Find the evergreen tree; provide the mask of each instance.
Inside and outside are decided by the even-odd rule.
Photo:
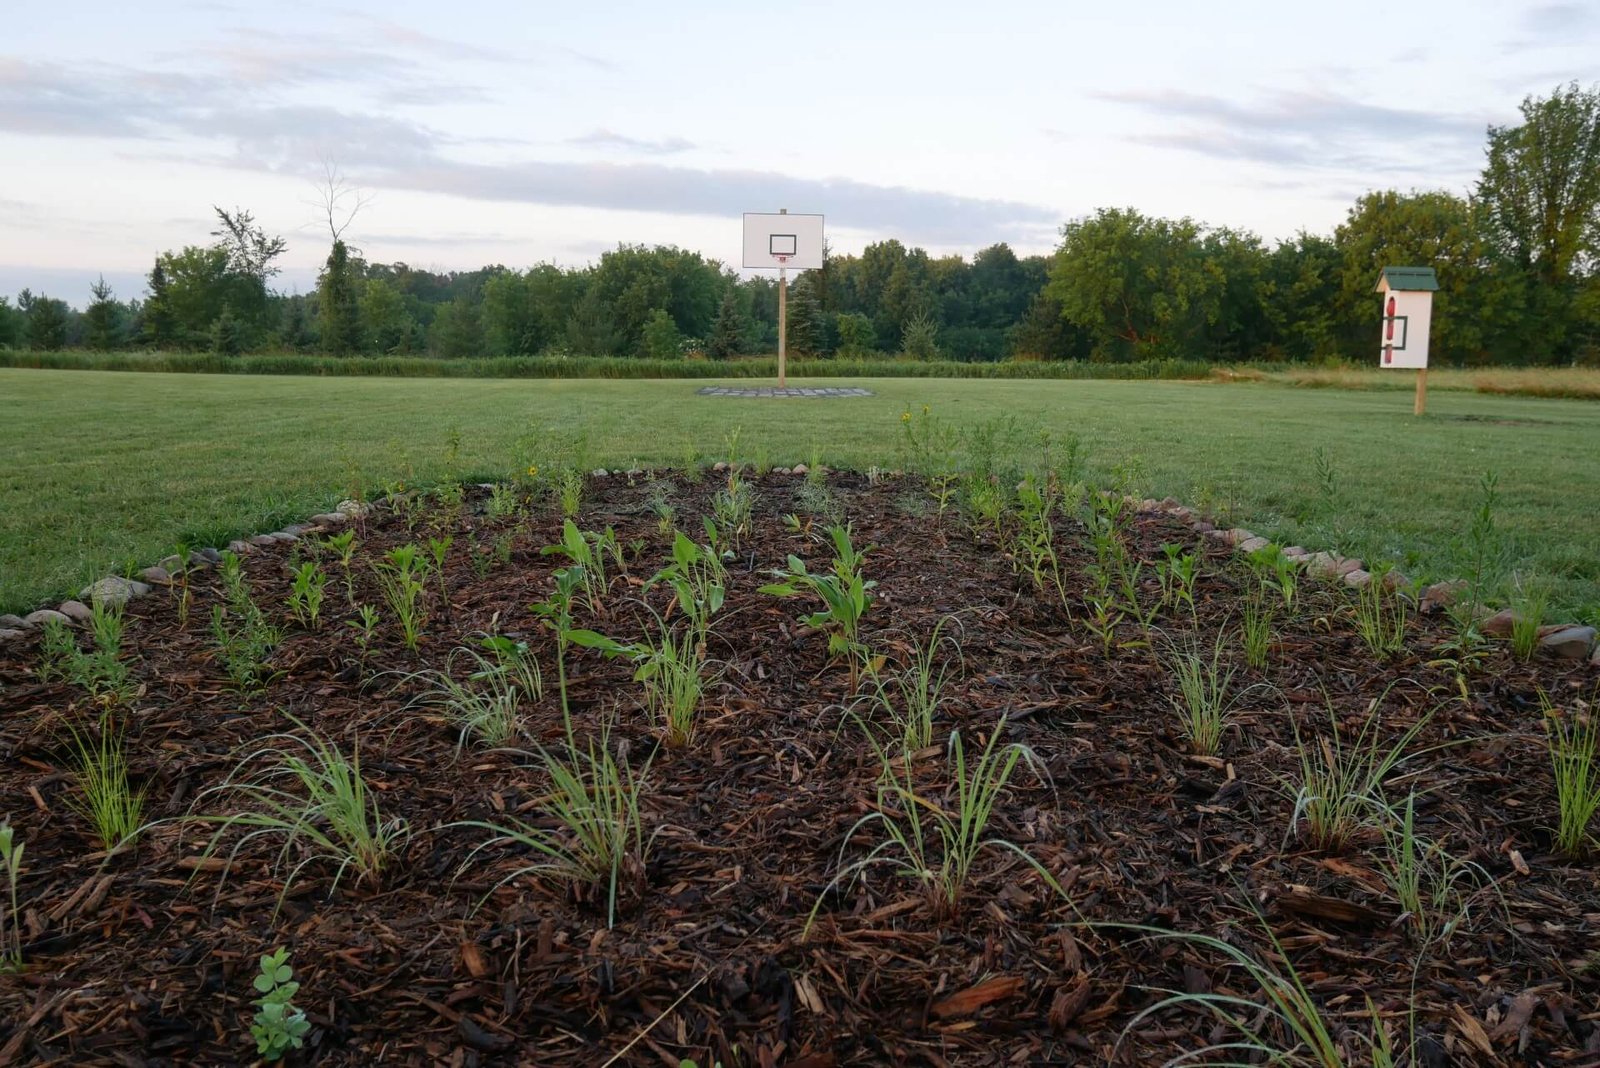
[[[938,360],[941,355],[937,339],[938,328],[932,317],[924,313],[919,313],[906,323],[902,336],[902,354],[913,359],[924,361]]]
[[[173,343],[174,321],[167,275],[159,257],[148,277],[149,295],[143,305],[143,336],[145,341],[156,348],[165,348]]]
[[[707,348],[708,355],[716,359],[728,359],[738,354],[741,344],[740,320],[735,290],[731,286],[725,294],[713,324],[712,331]]]
[[[120,339],[120,308],[114,297],[110,287],[101,275],[91,289],[93,299],[85,311],[86,343],[89,348],[104,351],[114,348]]]
[[[342,240],[335,240],[319,282],[319,325],[322,349],[331,355],[342,356],[358,352],[361,346],[362,333],[355,281],[352,276],[347,247]]]
[[[244,327],[234,316],[230,306],[225,306],[213,325],[211,339],[213,352],[225,356],[238,356],[244,349]]]
[[[794,287],[788,300],[787,313],[787,352],[801,356],[822,356],[825,334],[820,309],[807,278],[802,278]]]
[[[17,344],[21,330],[19,313],[11,307],[8,298],[0,295],[0,348],[9,348]]]
[[[642,330],[644,354],[649,358],[658,360],[675,359],[682,355],[681,349],[682,337],[671,315],[664,309],[657,308],[647,319]]]
[[[18,305],[24,316],[24,333],[28,347],[34,350],[56,351],[64,347],[68,322],[68,308],[64,301],[46,296],[36,296],[25,288],[18,296]]]

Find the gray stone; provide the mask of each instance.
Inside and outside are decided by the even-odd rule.
[[[791,469],[783,467],[776,467],[772,469],[772,474],[783,475],[787,475],[791,473]]]
[[[311,516],[309,520],[311,524],[319,526],[341,526],[347,523],[350,517],[344,513],[336,512],[329,512]]]
[[[790,472],[795,475],[804,475],[808,473],[808,466],[802,463],[796,465],[790,469]]]
[[[107,576],[84,588],[79,592],[78,599],[90,603],[97,601],[112,606],[124,605],[131,599],[144,596],[150,592],[150,587],[144,583],[116,576]]]
[[[600,478],[605,478],[609,476],[607,469],[599,468],[592,472],[592,477],[599,479]]]
[[[718,473],[725,472],[728,468],[727,462],[723,461],[718,461],[713,464],[712,471]]]
[[[1310,556],[1309,551],[1302,547],[1297,545],[1282,548],[1282,555],[1290,559],[1296,560]]]
[[[1421,593],[1419,600],[1419,610],[1426,613],[1435,612],[1453,603],[1459,594],[1468,589],[1470,583],[1461,579],[1454,579],[1434,583],[1426,587]]]
[[[1272,543],[1264,537],[1256,536],[1241,542],[1236,546],[1241,553],[1252,553],[1268,546]]]
[[[340,501],[335,510],[352,517],[366,514],[370,506],[348,499]]]
[[[15,630],[25,629],[27,626],[26,620],[19,616],[12,614],[4,614],[0,616],[0,629]]]
[[[1480,633],[1488,637],[1509,637],[1513,632],[1515,626],[1520,620],[1516,613],[1508,608],[1491,614],[1480,622],[1478,628]]]
[[[1334,554],[1324,551],[1319,551],[1305,558],[1306,569],[1308,573],[1315,577],[1322,578],[1330,578],[1337,577],[1338,558]]]
[[[1231,531],[1217,529],[1207,524],[1208,529],[1201,531],[1204,537],[1213,541],[1224,544],[1232,544],[1231,537]]]
[[[1161,511],[1174,512],[1182,507],[1181,502],[1170,496],[1162,499],[1157,506]]]
[[[157,566],[153,566],[142,569],[140,576],[142,580],[153,585],[171,584],[172,575],[164,568]]]
[[[93,615],[92,609],[81,601],[77,600],[70,600],[62,602],[56,610],[77,623],[86,624],[92,621]]]
[[[1370,573],[1358,567],[1344,573],[1341,578],[1344,584],[1352,588],[1361,588],[1370,584],[1372,577]]]
[[[171,574],[176,572],[182,570],[184,562],[183,558],[175,554],[163,558],[155,565],[167,571]]]
[[[229,543],[228,547],[228,551],[239,556],[245,555],[251,552],[253,547],[247,540],[234,540]]]
[[[1178,505],[1170,508],[1170,514],[1184,521],[1192,520],[1195,516],[1193,509],[1183,505]]]
[[[297,536],[304,534],[310,530],[310,525],[297,523],[286,525],[282,530],[282,532]]]
[[[1339,558],[1335,566],[1335,574],[1340,577],[1350,574],[1352,572],[1363,569],[1363,562],[1358,558]]]
[[[1383,581],[1385,589],[1391,592],[1408,589],[1412,586],[1411,580],[1404,573],[1392,569],[1384,573]]]
[[[261,534],[252,537],[248,539],[251,545],[262,547],[269,547],[277,544],[277,539],[271,535]]]
[[[195,550],[190,553],[187,564],[188,569],[195,570],[204,570],[212,566],[214,562],[210,558],[206,556],[202,550]]]
[[[64,625],[68,625],[72,622],[70,618],[58,611],[49,609],[41,609],[28,614],[25,618],[25,622],[34,626],[43,626],[47,623],[54,622]]]
[[[19,640],[25,638],[28,632],[24,630],[16,629],[0,629],[0,644]]]
[[[1564,659],[1582,659],[1589,655],[1595,644],[1596,628],[1587,626],[1569,626],[1545,637],[1539,643],[1540,650],[1549,655]]]
[[[1195,530],[1202,535],[1212,533],[1216,528],[1210,523],[1202,519],[1195,519],[1192,525]]]
[[[299,542],[301,539],[300,534],[287,528],[283,530],[272,532],[271,537],[279,542],[288,543]]]

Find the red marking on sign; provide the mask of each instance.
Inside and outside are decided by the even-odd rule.
[[[1392,341],[1394,336],[1394,319],[1396,312],[1396,302],[1395,297],[1391,295],[1388,299],[1387,306],[1387,316],[1386,339]]]
[[[1392,362],[1393,346],[1384,346],[1384,364],[1391,364]]]

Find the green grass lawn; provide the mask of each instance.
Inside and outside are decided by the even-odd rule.
[[[1414,419],[1409,393],[1189,382],[872,380],[813,381],[874,388],[875,398],[754,400],[695,396],[696,382],[255,377],[0,369],[0,612],[33,608],[109,571],[154,562],[180,540],[213,545],[330,507],[353,486],[502,476],[587,434],[588,466],[680,464],[688,454],[717,458],[736,427],[742,456],[784,466],[819,455],[833,466],[896,465],[903,411],[926,405],[949,422],[975,423],[1008,416],[1082,438],[1094,474],[1134,470],[1140,492],[1209,506],[1230,521],[1291,541],[1389,559],[1417,578],[1463,573],[1461,544],[1485,470],[1499,474],[1500,573],[1539,572],[1556,582],[1556,601],[1568,615],[1600,616],[1600,404],[1445,392],[1431,396],[1428,417]],[[1321,490],[1313,457],[1320,447],[1332,459],[1336,489],[1331,499]]]

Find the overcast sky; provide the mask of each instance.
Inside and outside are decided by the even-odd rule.
[[[369,259],[441,268],[588,262],[620,242],[672,242],[736,263],[741,212],[782,208],[826,214],[830,245],[847,253],[889,235],[938,253],[968,253],[1002,239],[1023,252],[1048,251],[1063,221],[1109,205],[1251,229],[1270,239],[1332,228],[1360,192],[1385,187],[1468,190],[1480,166],[1486,124],[1513,121],[1519,100],[1569,80],[1600,81],[1600,2],[1521,4],[1492,0],[1415,0],[1409,3],[1081,3],[1064,0],[754,3],[749,0],[441,2],[235,4],[89,1],[15,4],[0,36],[0,295],[29,286],[81,305],[98,271],[131,298],[157,251],[209,242],[210,205],[243,206],[289,240],[282,288],[307,290],[327,249],[311,179],[330,161],[373,197],[347,234]]]

